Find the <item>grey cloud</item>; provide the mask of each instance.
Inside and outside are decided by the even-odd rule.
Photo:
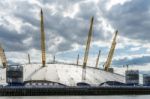
[[[62,5],[62,8],[68,7],[70,5],[84,1],[87,1],[85,0],[38,0],[43,4],[55,4],[60,6],[61,7]]]
[[[86,41],[89,28],[90,19],[92,14],[90,14],[91,12],[94,13],[95,13],[96,10],[93,6],[94,11],[92,10],[86,18],[80,14],[82,11],[84,15],[86,13],[89,11],[85,11],[83,10],[87,10],[87,4],[84,9],[84,5],[81,5],[83,9],[78,13],[80,13],[76,19],[76,17],[74,18],[65,17],[61,14],[63,13],[56,13],[53,15],[50,10],[51,9],[45,8],[43,10],[44,14],[45,30],[46,33],[48,42],[53,39],[48,39],[49,38],[51,38],[51,34],[53,33],[57,35],[58,36],[62,37],[67,41],[71,43],[65,45],[69,45],[68,46],[68,47],[66,46],[65,49],[67,50],[71,49],[73,47],[69,47],[74,43],[79,43],[77,44],[81,45],[85,44],[85,40]],[[14,16],[18,17],[19,19],[26,23],[26,22],[31,24],[35,27],[40,28],[40,20],[39,22],[40,16],[39,19],[37,19],[33,16],[37,14],[37,12],[31,12],[30,9],[30,7],[26,13],[23,13],[25,10],[20,9],[20,11],[14,13]],[[97,20],[95,20],[94,23],[95,25],[93,30],[94,32],[93,36],[94,34],[93,40],[99,40],[104,37],[102,32],[103,32],[100,28],[102,27],[98,27],[97,29],[96,25],[99,24],[100,24],[100,22],[98,23]],[[35,35],[36,34],[32,34],[33,38],[33,46],[34,48],[38,49],[40,48],[39,43],[39,34]],[[66,50],[62,50],[63,48],[58,47],[58,51],[64,51]],[[38,28],[36,31],[31,31],[34,32],[40,32]],[[50,43],[52,44],[48,44],[48,45],[54,44],[54,41]],[[25,32],[29,33],[27,28]],[[38,13],[39,15],[40,10],[40,8]],[[29,6],[27,5],[28,6],[24,8],[26,8]],[[33,7],[34,10],[35,7]],[[38,7],[36,8],[37,10],[38,8]],[[62,44],[63,46],[63,41]],[[47,46],[49,47],[51,46]],[[24,5],[25,7],[25,4]],[[38,42],[35,42],[36,41]]]
[[[36,16],[36,11],[33,11],[38,8],[40,11],[40,7],[38,5],[29,3],[30,2],[25,1],[21,1],[16,3],[16,7],[14,11],[13,10],[12,15],[19,19],[20,20],[24,22],[22,23],[28,23],[32,25],[37,27],[39,25],[38,20]],[[39,15],[40,17],[40,14]]]
[[[26,46],[25,47],[22,41],[26,39],[28,36],[29,35],[24,34],[20,34],[15,30],[10,30],[2,25],[0,27],[0,41],[2,44],[6,49],[6,51],[23,51],[27,49]]]
[[[103,15],[113,27],[118,29],[120,31],[120,35],[133,39],[140,40],[143,42],[145,42],[149,41],[150,35],[149,36],[150,16],[150,12],[149,14],[150,8],[150,1],[148,0],[131,0],[130,2],[126,2],[126,3],[122,5],[118,4],[119,5],[113,6],[109,11],[103,10],[105,11]]]
[[[112,26],[116,28],[120,31],[120,35],[135,39],[140,39],[144,41],[149,41],[149,37],[150,37],[148,30],[149,30],[150,22],[148,21],[150,17],[148,13],[149,9],[149,1],[135,0],[132,1],[124,4],[125,5],[117,5],[113,7],[110,11],[107,11],[103,8],[106,2],[107,1],[103,0],[97,4],[91,2],[87,2],[76,0],[69,0],[64,2],[64,0],[56,0],[58,1],[50,0],[40,0],[40,2],[43,7],[45,27],[46,39],[46,44],[47,52],[58,52],[70,50],[73,48],[73,44],[76,43],[80,45],[85,45],[88,33],[90,20],[91,16],[95,17],[94,23],[93,34],[93,40],[95,41],[109,39],[113,36],[109,35],[110,38],[105,38],[104,33],[107,33],[103,29],[101,23],[102,25],[102,20],[96,20],[101,17],[102,17],[109,21]],[[5,42],[4,44],[8,50],[9,52],[10,50],[17,51],[27,51],[32,48],[34,48],[40,51],[40,6],[36,4],[32,4],[27,1],[23,1],[21,2],[16,2],[15,5],[15,9],[13,9],[8,13],[10,13],[10,17],[14,17],[19,20],[23,22],[24,23],[19,25],[21,25],[21,30],[19,34],[15,29],[11,31],[9,29],[5,28],[2,26],[0,26],[0,41]],[[72,7],[72,6],[77,3],[79,4],[79,12],[77,12],[74,18],[66,17],[63,16],[63,12]],[[122,63],[118,60],[114,60],[114,64],[122,64],[131,63],[131,64],[135,62],[135,60],[128,60],[128,59]],[[51,9],[47,8],[48,7],[44,5],[53,5],[55,6],[57,11],[54,14]],[[29,45],[25,45],[22,41],[31,37],[32,39],[29,43]],[[55,40],[59,37],[63,38],[64,41],[57,44],[56,44]],[[48,48],[55,45],[54,49],[50,49]],[[143,62],[147,63],[146,58],[145,60],[145,56]],[[9,24],[9,22],[4,22],[5,25]],[[14,22],[16,21],[12,19]],[[147,58],[149,59],[149,57],[146,57]],[[39,15],[39,17],[36,16]]]
[[[150,63],[149,59],[150,61],[150,56],[141,56],[143,57],[138,57],[130,59],[126,58],[115,60],[113,62],[114,65],[119,65],[117,66],[124,65],[128,65],[126,64],[131,65],[142,65]]]
[[[88,19],[92,16],[96,16],[98,9],[96,4],[92,2],[90,3],[82,2],[84,3],[80,3],[79,6],[80,11],[77,13],[76,17],[79,17],[85,20],[90,20]]]
[[[74,48],[70,45],[73,45],[69,43],[71,42],[65,41],[64,41],[58,45],[59,52],[60,51],[65,51],[69,49],[70,49]]]

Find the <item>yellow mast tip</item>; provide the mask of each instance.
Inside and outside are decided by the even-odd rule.
[[[41,9],[41,14],[43,14],[42,7]]]
[[[94,16],[93,15],[91,19],[94,20]]]
[[[118,30],[116,30],[116,33],[118,33]]]

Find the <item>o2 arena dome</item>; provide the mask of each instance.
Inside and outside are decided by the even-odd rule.
[[[116,39],[118,32],[117,30],[114,36],[108,57],[104,65],[104,69],[100,69],[98,68],[98,64],[100,53],[98,55],[96,63],[96,67],[91,67],[87,66],[88,57],[90,46],[91,39],[92,37],[93,25],[94,17],[91,18],[91,22],[86,45],[83,63],[83,65],[78,65],[78,61],[77,64],[65,64],[55,63],[47,64],[46,61],[45,41],[44,23],[43,14],[42,10],[41,9],[41,50],[42,64],[34,64],[30,62],[30,57],[28,57],[29,61],[29,64],[23,64],[23,82],[30,85],[30,83],[34,83],[37,84],[41,82],[48,82],[61,85],[68,86],[86,85],[95,86],[95,85],[98,86],[103,83],[111,81],[123,83],[125,82],[125,77],[123,76],[109,71],[110,69],[111,62],[113,57],[113,54],[115,50],[116,43]],[[3,67],[4,68],[0,70],[0,83],[6,83],[6,68],[10,66],[8,65],[7,64],[7,63],[4,51],[1,46],[0,50]]]

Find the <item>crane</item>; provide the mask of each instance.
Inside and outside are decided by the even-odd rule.
[[[41,46],[42,60],[42,66],[45,67],[46,60],[46,56],[45,53],[46,55],[45,51],[46,53],[45,48],[45,37],[44,26],[43,13],[42,8],[41,10]]]
[[[99,61],[100,53],[101,55],[101,50],[99,50],[98,57],[97,55],[96,63],[95,67],[98,68]]]
[[[118,30],[116,30],[115,35],[113,39],[111,47],[106,61],[104,65],[104,70],[107,71],[108,71],[109,68],[112,61],[113,56],[115,49],[116,43],[116,39],[118,32]]]
[[[7,62],[4,49],[3,49],[1,45],[0,46],[0,57],[2,62],[3,68],[6,68],[7,66]]]
[[[93,24],[94,17],[92,17],[91,20],[90,27],[88,35],[87,44],[86,42],[86,47],[84,55],[83,67],[82,65],[83,68],[82,69],[82,81],[86,79],[86,68],[88,57],[89,52],[90,44],[92,38]]]

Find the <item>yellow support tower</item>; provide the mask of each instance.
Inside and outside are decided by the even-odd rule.
[[[31,64],[30,58],[30,54],[28,54],[28,63]]]
[[[6,68],[7,66],[7,62],[4,49],[3,49],[1,45],[0,46],[0,57],[2,62],[3,68]]]
[[[78,53],[77,60],[77,67],[79,64],[79,55]]]
[[[99,61],[100,53],[101,55],[101,50],[99,50],[98,57],[97,55],[96,63],[95,67],[98,68]]]
[[[86,80],[86,68],[88,57],[89,52],[90,44],[92,37],[93,27],[93,23],[94,17],[92,17],[91,20],[90,27],[88,35],[87,44],[86,42],[86,47],[84,55],[83,67],[82,72],[82,81]]]
[[[112,61],[113,56],[116,44],[116,39],[118,32],[116,29],[115,35],[112,42],[111,48],[108,55],[107,59],[104,65],[104,70],[107,71],[108,71],[109,68]]]
[[[53,63],[56,63],[55,58],[55,54],[53,57]]]
[[[45,53],[46,55],[45,46],[45,37],[44,26],[43,13],[42,8],[41,10],[41,44],[42,58],[42,66],[45,67],[46,60],[46,56]]]

